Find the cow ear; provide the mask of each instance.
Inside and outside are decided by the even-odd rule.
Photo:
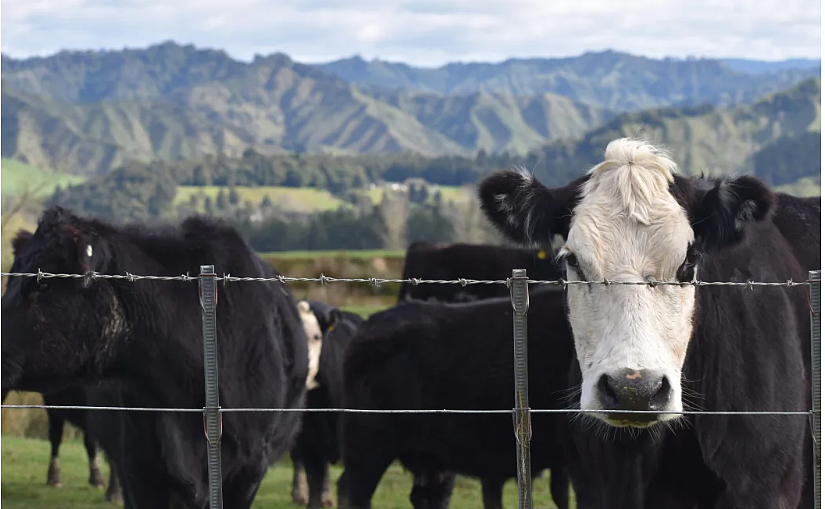
[[[328,316],[328,323],[327,330],[332,331],[338,324],[341,320],[343,316],[341,310],[337,308],[330,309]]]
[[[19,229],[12,241],[11,240],[13,257],[17,257],[22,251],[26,246],[31,239],[33,234],[27,230],[23,229]]]
[[[505,237],[522,244],[551,244],[556,233],[566,237],[569,230],[572,211],[579,198],[579,188],[588,177],[582,177],[571,182],[565,186],[557,188],[546,188],[522,167],[497,172],[483,179],[478,186],[478,195],[482,210],[488,219]]]
[[[769,219],[776,205],[776,196],[765,184],[755,177],[744,174],[744,176],[731,176],[716,180],[711,188],[698,191],[694,197],[690,215],[697,246],[702,252],[717,251],[737,244],[743,240],[748,226]]]

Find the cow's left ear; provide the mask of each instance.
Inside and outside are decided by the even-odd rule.
[[[697,245],[700,250],[707,252],[717,251],[737,244],[743,240],[749,225],[769,219],[776,205],[776,196],[768,186],[753,176],[745,175],[741,176],[731,176],[716,180],[713,187],[697,190],[693,198],[689,213]]]

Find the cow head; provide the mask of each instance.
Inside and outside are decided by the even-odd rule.
[[[126,332],[127,327],[120,304],[111,285],[105,280],[62,278],[10,277],[2,301],[2,391],[4,399],[9,390],[27,390],[40,391],[81,379],[95,378],[111,362],[116,340]],[[14,259],[11,272],[36,272],[81,274],[90,271],[104,272],[111,264],[110,246],[101,234],[110,227],[96,221],[80,219],[65,209],[53,207],[44,212],[34,232],[20,231],[12,242]]]
[[[309,390],[319,387],[316,377],[318,373],[322,346],[322,338],[323,332],[314,312],[307,301],[300,301],[297,305],[307,340],[308,352],[308,360],[309,366],[306,383],[306,389]]]
[[[749,175],[719,179],[690,179],[677,174],[677,165],[658,147],[625,137],[607,144],[604,159],[584,176],[553,190],[544,186],[523,170],[502,171],[489,176],[478,185],[482,211],[500,231],[512,239],[527,244],[548,243],[556,233],[566,239],[557,256],[565,268],[567,280],[598,281],[691,281],[702,273],[701,256],[740,243],[750,223],[765,220],[773,209],[775,197],[765,185]],[[567,308],[582,377],[580,407],[584,410],[640,410],[664,412],[660,414],[595,413],[595,417],[613,426],[645,427],[677,417],[683,410],[681,394],[681,372],[692,332],[696,294],[695,286],[574,284],[567,286]]]

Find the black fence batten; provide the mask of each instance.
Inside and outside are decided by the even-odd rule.
[[[529,304],[528,278],[525,269],[513,269],[510,284],[510,294],[513,310],[514,364],[515,392],[514,425],[516,438],[517,456],[518,509],[533,509],[530,443],[532,435],[532,431],[528,393],[528,359],[527,330],[527,315]]]
[[[209,495],[210,509],[223,509],[221,458],[222,413],[220,411],[218,381],[218,359],[216,311],[218,297],[216,276],[213,265],[202,265],[200,268],[199,283],[200,303],[202,311],[205,392],[204,431],[207,440],[208,460]]]
[[[821,509],[821,413],[821,324],[820,317],[821,311],[821,270],[808,272],[810,285],[808,289],[811,315],[811,338],[812,408],[812,413],[810,417],[812,421],[813,445],[814,493],[814,503],[815,509]]]

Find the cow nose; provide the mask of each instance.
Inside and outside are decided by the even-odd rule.
[[[667,378],[660,372],[649,370],[622,369],[616,372],[603,374],[598,381],[598,393],[600,401],[604,409],[611,410],[650,411],[661,410],[668,404],[672,390]],[[656,416],[652,414],[627,414],[629,420],[647,421],[656,420]]]

